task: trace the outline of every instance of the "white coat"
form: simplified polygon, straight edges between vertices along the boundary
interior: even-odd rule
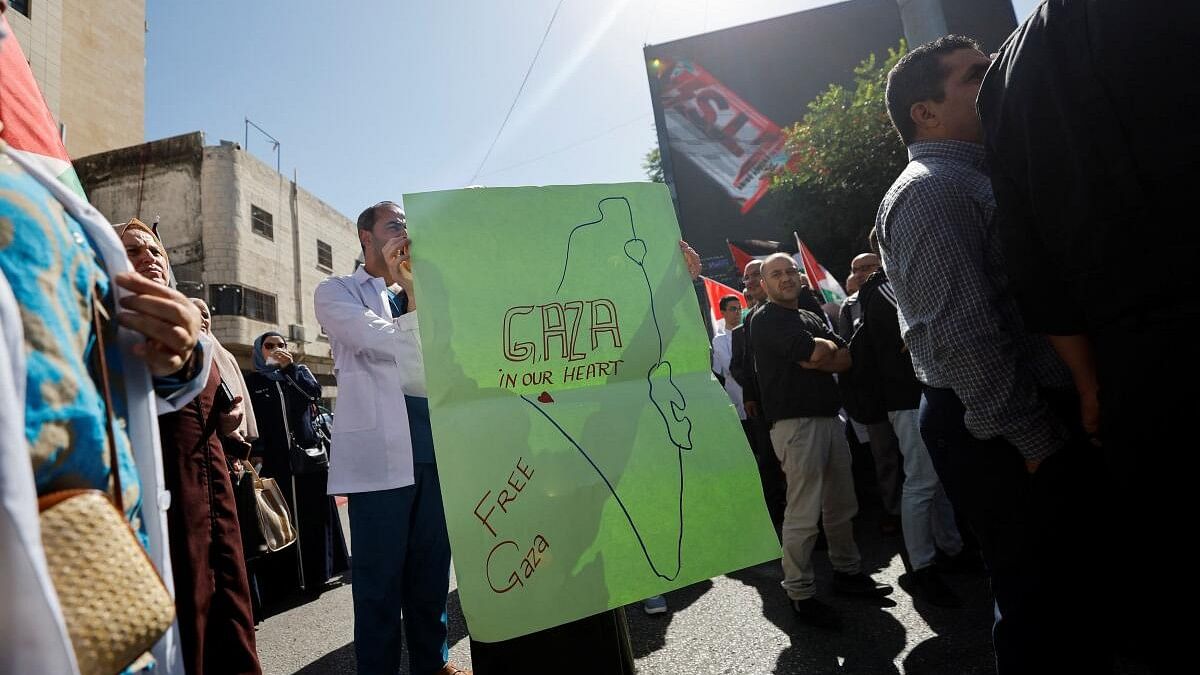
[[[327,278],[315,290],[315,309],[318,320],[330,338],[338,387],[337,403],[334,417],[328,488],[329,494],[345,494],[393,489],[414,484],[413,452],[404,395],[426,397],[424,366],[421,353],[416,311],[392,319],[384,281],[359,268],[353,275]]]

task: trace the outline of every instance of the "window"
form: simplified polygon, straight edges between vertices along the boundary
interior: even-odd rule
[[[333,269],[333,258],[331,245],[323,241],[317,240],[317,263],[318,267],[331,273]]]
[[[223,315],[242,316],[272,324],[277,323],[276,297],[271,294],[233,284],[211,284],[209,291],[209,303],[212,315]]]
[[[11,8],[27,17],[31,17],[30,10],[30,0],[10,0],[8,4]]]
[[[242,305],[242,286],[227,284],[211,284],[209,288],[209,302],[211,313],[215,315],[241,315]]]
[[[273,324],[277,323],[276,299],[273,295],[246,288],[243,295],[243,315],[249,318],[258,320]]]
[[[251,209],[252,227],[252,232],[273,240],[273,215],[256,206],[252,205]]]

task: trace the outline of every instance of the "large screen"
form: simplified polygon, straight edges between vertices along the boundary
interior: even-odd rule
[[[780,207],[768,189],[772,175],[793,160],[784,144],[783,129],[803,119],[808,103],[832,83],[853,84],[853,68],[870,54],[886,58],[887,50],[898,45],[905,32],[896,0],[854,0],[644,48],[663,167],[684,236],[703,255],[705,274],[733,286],[740,283],[725,243],[726,239],[790,240],[791,233],[783,229]],[[950,30],[978,38],[987,49],[995,49],[1016,25],[1009,0],[944,0],[943,7]]]

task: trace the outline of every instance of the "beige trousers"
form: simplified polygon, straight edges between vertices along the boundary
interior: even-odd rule
[[[851,471],[851,458],[841,421],[835,417],[781,419],[772,425],[770,436],[787,481],[787,499],[782,535],[783,587],[792,600],[803,600],[816,596],[815,576],[811,555],[818,536],[818,521],[822,521],[828,544],[829,559],[835,571],[853,574],[860,572],[860,555],[852,533],[852,519],[858,508]]]

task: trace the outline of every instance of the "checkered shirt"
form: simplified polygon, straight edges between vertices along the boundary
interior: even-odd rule
[[[1003,438],[1016,447],[1027,460],[1042,460],[1062,446],[1068,434],[1064,426],[1050,411],[1037,389],[1071,387],[1070,375],[1044,336],[1026,333],[1017,305],[1008,290],[1008,280],[994,222],[995,203],[989,178],[984,169],[984,146],[958,141],[919,142],[909,147],[910,162],[891,187],[877,210],[876,224],[883,264],[897,299],[900,326],[919,380],[931,387],[952,389],[964,404],[966,428],[978,439]]]

